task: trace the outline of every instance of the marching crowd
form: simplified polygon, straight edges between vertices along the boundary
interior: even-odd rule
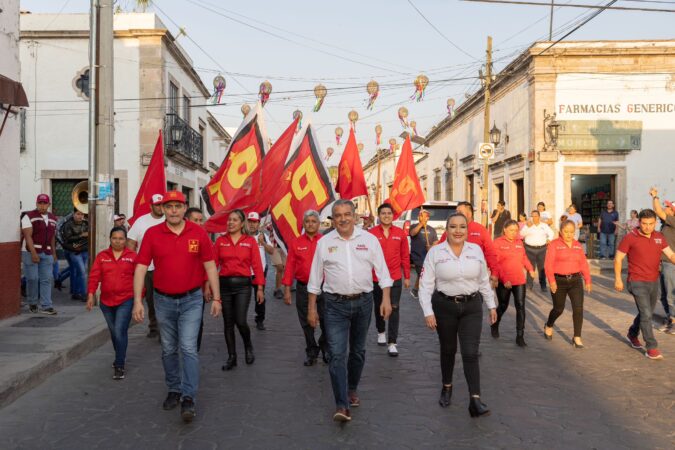
[[[87,276],[88,227],[83,214],[77,210],[57,232],[57,219],[49,210],[50,196],[39,194],[35,210],[26,212],[21,219],[22,237],[25,243],[22,258],[29,312],[56,315],[51,300],[52,284],[64,281],[56,260],[57,233],[68,262],[72,299],[85,300],[88,311],[94,308],[97,291],[114,348],[113,379],[124,379],[129,322],[149,320],[148,338],[159,337],[168,394],[162,406],[166,411],[179,407],[184,422],[193,421],[199,382],[199,358],[205,309],[214,317],[221,316],[228,355],[222,370],[234,370],[238,362],[236,329],[243,343],[245,364],[254,364],[255,354],[247,318],[251,300],[255,303],[256,327],[264,331],[267,254],[276,270],[274,296],[291,306],[293,297],[305,341],[305,366],[315,365],[319,355],[328,364],[336,408],[332,419],[341,422],[351,421],[351,409],[360,406],[358,388],[365,361],[365,348],[371,317],[375,317],[378,344],[386,347],[389,356],[398,357],[399,306],[403,288],[419,299],[426,326],[438,334],[442,385],[438,404],[446,408],[451,402],[455,359],[458,343],[470,396],[469,413],[474,418],[490,413],[481,399],[479,349],[485,303],[492,337],[499,338],[499,324],[512,299],[516,312],[516,344],[525,348],[525,306],[527,289],[533,289],[535,276],[542,291],[551,293],[552,306],[543,330],[546,339],[554,339],[554,325],[571,299],[575,349],[585,347],[582,338],[584,291],[591,292],[593,284],[584,246],[579,241],[582,220],[573,204],[553,229],[554,220],[543,204],[515,221],[501,201],[491,216],[494,236],[473,218],[473,205],[462,201],[447,220],[444,233],[439,239],[424,208],[408,233],[394,225],[394,209],[386,202],[377,208],[378,225],[358,226],[354,203],[337,199],[331,210],[332,227],[322,235],[318,211],[304,211],[302,235],[287,244],[287,256],[261,227],[261,218],[256,212],[230,211],[226,231],[213,241],[201,225],[205,217],[198,208],[189,208],[181,191],[153,194],[151,213],[137,218],[129,230],[124,216],[116,216],[110,235],[110,247],[96,255]],[[629,290],[639,311],[626,335],[633,348],[644,348],[647,358],[661,359],[651,320],[660,292],[668,320],[665,331],[675,335],[670,314],[675,315],[675,212],[672,202],[661,203],[656,189],[651,189],[652,208],[632,212],[629,222],[621,224],[610,200],[598,223],[602,257],[614,259],[615,290]],[[627,257],[628,273],[625,285],[621,266]],[[617,245],[615,237],[620,228],[627,232]],[[411,268],[417,273],[411,284]],[[655,231],[659,219],[662,231]]]

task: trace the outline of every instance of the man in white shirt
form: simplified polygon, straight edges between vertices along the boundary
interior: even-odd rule
[[[154,194],[151,198],[151,212],[136,219],[127,235],[127,247],[135,252],[139,253],[141,248],[143,238],[147,230],[152,227],[165,221],[162,205],[163,195],[159,194]],[[151,261],[145,276],[145,299],[148,305],[148,310],[149,330],[147,334],[147,338],[154,338],[159,336],[158,328],[154,304],[154,285],[153,281],[154,269],[154,265]]]
[[[308,285],[308,323],[315,328],[319,322],[317,310],[317,297],[323,290],[325,301],[324,324],[330,356],[329,369],[336,404],[335,421],[346,422],[351,420],[349,406],[356,407],[360,405],[357,389],[365,361],[365,344],[372,315],[373,303],[372,271],[374,270],[383,292],[380,313],[386,321],[391,312],[390,289],[393,283],[388,270],[381,247],[376,237],[364,230],[355,226],[356,214],[353,202],[341,199],[332,205],[332,217],[337,228],[318,241],[311,267]]]
[[[266,253],[271,255],[274,251],[274,247],[266,234],[260,228],[260,217],[258,213],[254,211],[247,214],[248,233],[257,240],[265,279],[267,275],[267,266]],[[264,322],[265,316],[265,306],[266,302],[260,303],[254,300],[256,317],[255,318],[256,326],[257,330],[265,330]],[[254,291],[253,295],[256,295]]]
[[[547,247],[548,243],[554,239],[555,234],[548,224],[543,222],[538,210],[531,211],[531,218],[521,230],[520,234],[523,239],[525,249],[527,256],[534,268],[535,266],[538,272],[540,286],[542,291],[546,291],[547,285],[544,267]],[[527,278],[527,288],[532,290],[533,284],[533,279],[528,271]]]

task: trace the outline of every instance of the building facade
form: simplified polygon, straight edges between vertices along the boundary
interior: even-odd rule
[[[675,178],[673,174],[671,144],[675,138],[675,41],[561,42],[550,48],[550,43],[536,43],[513,61],[497,75],[491,90],[490,125],[502,131],[495,157],[488,163],[488,212],[495,208],[497,200],[504,200],[513,217],[518,212],[530,212],[541,200],[558,219],[573,202],[587,225],[586,236],[592,236],[601,210],[609,199],[615,200],[622,222],[628,219],[630,210],[650,207],[649,188],[656,185],[666,195],[675,197]],[[445,119],[434,127],[427,136],[430,158],[418,167],[421,177],[427,177],[430,198],[471,201],[478,209],[485,163],[477,157],[479,145],[484,141],[484,94],[480,90],[460,106],[453,117]]]
[[[214,167],[221,163],[230,137],[206,107],[211,94],[195,70],[191,59],[154,13],[121,13],[114,16],[115,176],[116,212],[132,214],[133,202],[148,165],[159,134],[163,129],[166,160],[167,188],[184,192],[191,206],[200,206],[199,189],[208,182]],[[76,183],[88,178],[89,14],[21,14],[20,48],[21,52],[22,80],[27,87],[28,96],[37,106],[26,115],[23,125],[26,141],[21,153],[21,199],[24,209],[39,191],[52,194],[54,214],[63,215],[72,210],[71,192]]]

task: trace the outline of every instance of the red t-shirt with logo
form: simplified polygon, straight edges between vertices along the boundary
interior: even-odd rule
[[[219,274],[222,276],[237,277],[250,277],[254,274],[253,284],[258,285],[265,285],[265,279],[257,240],[249,235],[241,235],[238,241],[235,244],[228,233],[217,238],[215,243],[217,264],[220,268]]]
[[[410,250],[406,234],[401,228],[394,226],[389,227],[389,236],[385,237],[382,225],[378,225],[368,230],[372,234],[376,236],[382,248],[385,259],[391,278],[395,281],[401,279],[402,275],[406,279],[410,279]],[[373,270],[373,281],[378,281]]]
[[[204,262],[213,261],[214,257],[212,245],[207,233],[198,224],[186,221],[183,229],[178,235],[170,230],[166,222],[154,226],[148,229],[143,239],[143,244],[137,259],[137,264],[148,265],[154,260],[155,269],[153,282],[156,289],[167,294],[177,294],[186,292],[202,285],[205,278]]]
[[[519,239],[515,239],[510,242],[505,236],[501,236],[494,241],[494,248],[497,260],[497,270],[491,274],[497,277],[502,284],[510,282],[512,286],[522,285],[526,283],[526,278],[524,270],[533,271],[534,269],[525,252],[523,241]]]
[[[644,235],[637,229],[625,235],[618,247],[618,251],[626,254],[628,258],[628,281],[636,281],[653,282],[658,280],[660,272],[661,255],[664,249],[668,247],[666,240],[664,235],[658,232],[654,232],[648,237]]]

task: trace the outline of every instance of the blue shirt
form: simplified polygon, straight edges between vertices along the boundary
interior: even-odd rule
[[[611,212],[605,209],[601,213],[600,220],[601,218],[600,232],[604,234],[614,234],[616,230],[616,226],[613,222],[619,221],[619,216],[616,210],[611,211]]]

